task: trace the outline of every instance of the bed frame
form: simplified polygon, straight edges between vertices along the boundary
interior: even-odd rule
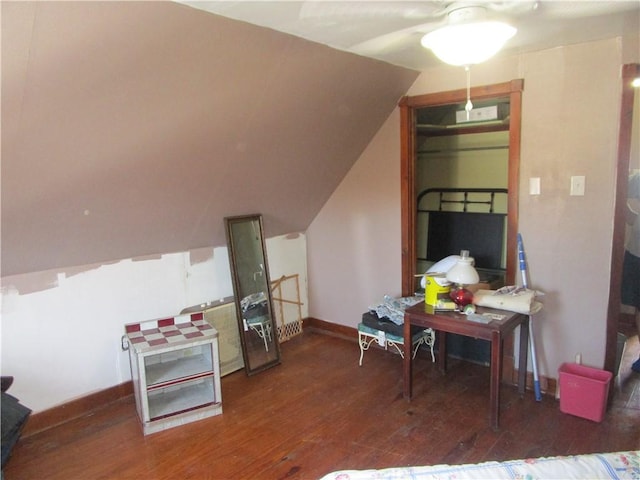
[[[422,239],[426,238],[426,245],[418,252],[417,259],[432,264],[450,255],[459,254],[460,250],[469,250],[479,272],[504,276],[505,268],[506,223],[507,219],[506,204],[508,190],[504,188],[430,188],[422,191],[417,198],[417,214],[419,228],[424,229]],[[504,205],[504,211],[500,211],[499,205]]]
[[[430,188],[422,191],[417,198],[417,221],[419,250],[416,259],[422,262],[425,270],[438,261],[450,255],[459,254],[461,250],[468,250],[475,261],[475,265],[482,281],[494,288],[504,285],[506,268],[507,188]],[[490,365],[490,342],[465,336],[450,334],[447,338],[447,350],[449,355],[483,365]]]

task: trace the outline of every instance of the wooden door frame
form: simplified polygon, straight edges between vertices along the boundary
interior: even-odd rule
[[[605,359],[604,368],[616,375],[615,367],[617,352],[617,340],[618,326],[621,309],[621,279],[624,254],[625,220],[625,213],[627,197],[630,155],[633,120],[633,113],[635,90],[631,84],[632,80],[640,75],[640,63],[624,64],[622,70],[622,84],[616,176],[614,215],[614,222],[612,240],[609,299],[607,317]]]
[[[416,209],[415,170],[416,130],[415,126],[416,110],[425,107],[465,102],[467,93],[466,89],[415,96],[405,96],[399,101],[400,115],[401,157],[401,213],[402,235],[401,251],[402,267],[402,296],[414,295],[414,280],[416,272]],[[494,98],[510,98],[508,181],[506,280],[510,284],[514,283],[517,260],[518,197],[519,191],[519,172],[521,141],[521,122],[522,92],[524,88],[524,79],[517,79],[504,83],[471,88],[471,98],[475,100],[484,100]]]

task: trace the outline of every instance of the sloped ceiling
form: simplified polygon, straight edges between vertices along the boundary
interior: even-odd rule
[[[629,34],[637,35],[640,18],[640,1],[636,0],[332,0],[288,0],[284,1],[246,0],[174,0],[209,12],[267,27],[331,46],[337,49],[378,59],[393,64],[420,71],[442,64],[431,52],[423,48],[420,42],[422,36],[446,23],[447,13],[463,7],[474,6],[485,6],[487,16],[506,20],[517,29],[517,34],[509,41],[498,55],[515,55],[565,45],[580,43]]]
[[[418,72],[337,50],[290,35],[211,14],[172,2],[2,2],[2,95],[1,220],[2,276],[222,245],[226,244],[222,217],[262,212],[268,236],[304,231],[417,76]]]

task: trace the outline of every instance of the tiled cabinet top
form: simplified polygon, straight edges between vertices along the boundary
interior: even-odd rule
[[[205,340],[217,337],[217,331],[205,320],[202,312],[190,314],[124,325],[130,345],[138,353],[167,346],[176,346],[186,343],[191,343],[198,340]]]

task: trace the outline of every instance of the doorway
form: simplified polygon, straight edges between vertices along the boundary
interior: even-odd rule
[[[627,200],[627,186],[630,169],[638,168],[638,158],[631,162],[632,152],[638,157],[638,115],[634,115],[634,107],[640,95],[632,85],[632,81],[640,76],[640,64],[633,63],[622,66],[622,85],[618,148],[618,155],[612,248],[610,286],[606,335],[605,369],[617,374],[617,367],[620,361],[620,344],[618,335],[620,328],[620,320],[622,311],[621,302],[621,280],[624,251],[626,222],[625,221],[625,212]],[[637,346],[637,342],[631,344]]]
[[[463,89],[403,98],[399,103],[401,127],[401,200],[402,224],[402,296],[414,295],[418,268],[418,210],[417,201],[419,190],[417,183],[418,168],[417,164],[419,119],[420,113],[430,109],[438,109],[466,102],[467,91]],[[472,88],[470,92],[472,99],[477,105],[502,103],[509,106],[503,117],[509,120],[503,124],[494,125],[495,129],[507,132],[508,165],[506,176],[507,195],[506,204],[506,224],[504,264],[504,282],[511,285],[515,282],[517,241],[521,116],[522,94],[524,83],[521,78],[505,83]],[[513,381],[515,377],[513,353],[513,342],[505,342],[505,352],[503,370],[503,379]],[[465,124],[464,129],[471,134],[475,128],[488,129],[487,125],[480,127]]]
[[[402,224],[402,295],[407,296],[413,294],[417,269],[417,189],[416,182],[417,166],[416,162],[417,148],[417,125],[418,111],[426,108],[461,103],[465,102],[467,91],[463,89],[453,91],[409,97],[404,97],[400,102],[401,126],[401,196]],[[491,100],[508,99],[509,110],[507,115],[509,119],[508,128],[507,216],[506,240],[505,281],[512,284],[515,280],[518,213],[521,110],[522,93],[524,82],[521,78],[507,83],[471,88],[471,97],[476,103]]]

